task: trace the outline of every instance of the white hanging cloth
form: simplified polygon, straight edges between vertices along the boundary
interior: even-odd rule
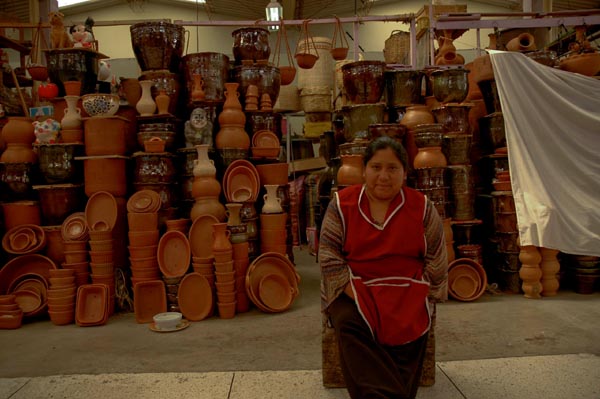
[[[556,249],[569,254],[600,256],[600,80],[548,67],[538,63],[517,52],[490,51],[490,55],[505,123],[511,181],[517,216],[521,245],[531,245]]]

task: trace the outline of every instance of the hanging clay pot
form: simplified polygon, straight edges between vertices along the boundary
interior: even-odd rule
[[[165,90],[159,90],[159,94],[156,96],[155,101],[157,108],[157,113],[160,115],[168,114],[169,107],[170,103],[170,96],[168,95],[167,94]]]
[[[296,61],[299,67],[305,69],[309,69],[313,67],[318,59],[319,58],[317,49],[313,39],[309,34],[308,28],[309,20],[303,21],[302,30],[300,34],[300,39],[297,46],[295,55]],[[303,47],[301,51],[300,47]]]
[[[278,34],[275,48],[273,52],[273,59],[272,63],[279,68],[280,74],[280,85],[287,85],[291,84],[294,80],[296,75],[296,69],[293,65],[293,60],[290,49],[285,26],[283,19],[280,20]],[[281,66],[280,62],[281,42],[285,41],[286,51],[289,66]]]
[[[347,40],[345,37],[343,28],[342,24],[340,20],[337,16],[333,16],[336,20],[334,31],[331,44],[331,48],[330,52],[333,59],[336,60],[343,60],[348,56],[349,45]],[[339,37],[339,47],[335,45]]]
[[[140,98],[136,105],[136,109],[141,116],[149,116],[154,114],[157,107],[155,102],[151,94],[151,89],[154,84],[154,82],[150,80],[143,80],[139,82],[142,89],[142,93]]]

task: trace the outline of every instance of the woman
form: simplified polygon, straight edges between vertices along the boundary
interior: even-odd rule
[[[418,388],[430,322],[429,301],[437,302],[447,300],[447,260],[442,222],[433,204],[417,191],[403,186],[406,177],[407,155],[402,145],[387,137],[381,137],[369,143],[364,156],[364,185],[350,186],[339,191],[330,203],[321,228],[319,256],[322,272],[321,292],[323,309],[334,327],[340,350],[341,367],[351,398],[414,398]]]

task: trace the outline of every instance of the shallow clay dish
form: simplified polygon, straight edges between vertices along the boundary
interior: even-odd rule
[[[162,201],[161,201],[160,196],[156,191],[150,190],[140,190],[131,195],[127,203],[127,208],[128,212],[137,213],[147,213],[158,212],[161,206]]]
[[[37,310],[42,305],[42,301],[41,296],[37,293],[31,290],[23,289],[12,293],[15,295],[15,300],[23,311],[24,315],[30,314]]]
[[[64,241],[87,241],[89,237],[89,233],[87,225],[86,217],[84,212],[75,212],[67,217],[62,224],[61,229],[61,235]]]
[[[282,312],[289,308],[294,298],[294,292],[286,278],[284,276],[277,274],[268,274],[261,279],[259,283],[259,297],[262,303],[267,307],[271,309],[275,312]]]
[[[49,270],[57,268],[56,264],[49,258],[45,256],[37,254],[29,254],[16,257],[8,262],[4,267],[0,269],[0,294],[6,294],[8,288],[13,281],[24,274],[29,273],[33,273],[38,274],[47,279],[49,278]]]
[[[106,323],[108,316],[108,304],[109,302],[108,285],[104,284],[87,284],[79,287],[77,291],[75,318],[77,325],[82,326],[89,326],[100,325]]]
[[[168,231],[160,238],[158,246],[157,255],[160,270],[165,277],[181,277],[186,273],[190,265],[191,253],[190,244],[187,237],[182,232],[173,230],[172,231]]]
[[[194,272],[186,275],[179,284],[178,295],[178,303],[181,311],[184,317],[192,321],[199,321],[204,319],[211,314],[213,307],[213,292],[207,279],[199,273]]]
[[[213,254],[212,250],[213,232],[212,225],[220,222],[215,216],[208,214],[198,216],[192,224],[189,231],[188,236],[192,254],[195,258],[212,258]]]
[[[448,273],[448,280],[449,294],[455,299],[462,301],[474,301],[483,295],[487,287],[487,276],[484,267],[470,258],[459,258],[449,264]],[[475,292],[472,296],[462,296],[471,292],[471,285],[477,285]],[[453,291],[456,287],[460,292]]]
[[[85,210],[85,215],[87,223],[89,229],[94,230],[113,230],[117,219],[118,209],[116,199],[110,192],[100,191],[93,194],[88,200]]]
[[[244,166],[238,166],[231,171],[225,183],[224,192],[229,202],[240,202],[253,201],[257,198],[259,189],[259,182],[251,169]],[[243,196],[243,198],[235,198],[235,193],[240,191],[242,189],[249,194]]]
[[[134,285],[134,310],[137,323],[149,323],[153,322],[153,316],[167,311],[166,291],[163,281],[159,280],[153,280],[140,282]]]
[[[300,277],[296,272],[293,264],[283,255],[273,252],[268,252],[261,255],[252,262],[248,268],[246,275],[246,291],[251,300],[262,310],[266,312],[271,312],[273,311],[261,302],[259,292],[260,281],[267,275],[276,274],[286,278],[294,293],[294,299],[299,294],[298,285],[300,281]]]
[[[157,332],[163,333],[174,332],[182,330],[190,326],[191,323],[187,320],[186,319],[182,319],[180,323],[177,325],[175,329],[162,330],[158,328],[157,327],[153,321],[149,326],[150,330]]]
[[[225,172],[222,180],[222,184],[224,191],[228,185],[228,181],[232,171],[234,171],[236,167],[243,166],[250,170],[255,179],[257,185],[257,189],[256,194],[252,200],[255,201],[258,194],[258,190],[260,187],[260,181],[259,174],[255,166],[250,162],[244,159],[237,159],[230,163]]]
[[[254,134],[252,139],[252,143],[254,147],[279,147],[280,145],[278,137],[272,132],[268,130],[261,130]]]
[[[5,233],[2,240],[2,246],[6,252],[16,255],[24,255],[34,253],[39,251],[45,247],[47,240],[45,232],[42,227],[31,224],[27,224],[21,225],[12,228]],[[20,250],[12,247],[11,238],[16,237],[19,236],[27,237],[30,243]]]

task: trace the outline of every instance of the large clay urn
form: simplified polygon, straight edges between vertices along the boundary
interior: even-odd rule
[[[364,182],[363,171],[363,157],[360,155],[342,155],[341,158],[342,164],[339,169],[337,175],[337,182],[338,186],[347,186],[357,184],[361,184]]]
[[[218,180],[214,178],[214,176],[201,176],[199,177],[195,177],[192,185],[192,189],[191,193],[194,198],[203,197],[213,197],[218,198],[221,192],[221,186]]]
[[[435,123],[434,117],[427,105],[412,105],[414,106],[407,107],[404,115],[400,121],[400,124],[406,126],[409,130],[404,140],[409,159],[409,165],[413,165],[415,157],[416,157],[418,150],[415,143],[414,136],[414,128],[418,125]]]
[[[24,117],[9,117],[7,123],[2,130],[2,138],[7,147],[0,158],[0,162],[11,163],[36,163],[37,157],[32,148],[32,144],[36,139],[34,131],[34,127],[30,118]]]
[[[442,151],[442,147],[436,146],[432,147],[423,147],[419,148],[413,164],[415,169],[425,168],[442,167],[447,167],[447,160]]]

